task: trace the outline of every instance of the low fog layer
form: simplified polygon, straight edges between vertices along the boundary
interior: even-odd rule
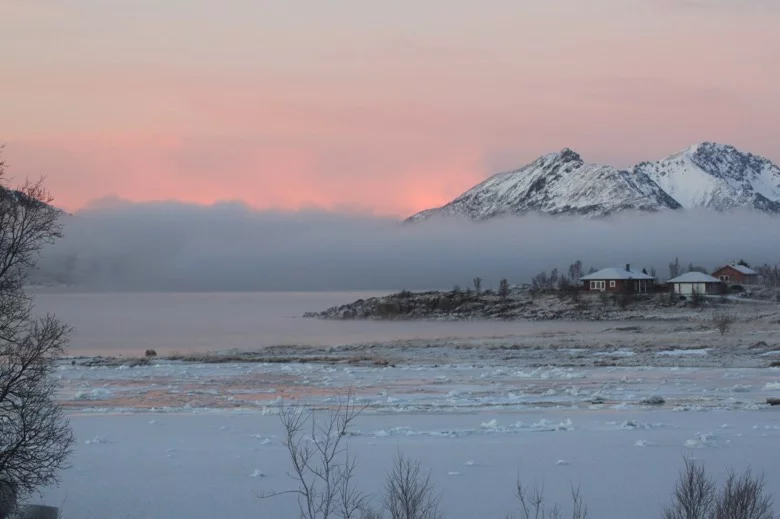
[[[483,287],[495,286],[503,276],[513,284],[526,283],[536,273],[556,267],[566,272],[570,263],[581,259],[585,269],[628,264],[641,268],[655,267],[660,278],[667,275],[669,262],[678,256],[682,265],[695,264],[709,268],[742,258],[754,264],[780,262],[780,218],[752,213],[671,212],[651,215],[621,215],[607,220],[561,219],[537,216],[515,217],[476,223],[459,220],[433,220],[417,224],[403,224],[388,218],[320,212],[277,213],[253,211],[242,205],[226,203],[207,207],[173,203],[149,204],[126,204],[85,210],[65,218],[65,237],[43,253],[35,281],[77,284],[94,290],[298,290],[411,289],[467,287],[475,276],[483,277]]]

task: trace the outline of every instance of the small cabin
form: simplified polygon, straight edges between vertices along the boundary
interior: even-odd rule
[[[750,285],[754,285],[758,284],[758,272],[744,265],[735,263],[718,268],[712,274],[712,276],[727,284]]]
[[[623,267],[618,267],[606,268],[580,278],[584,290],[595,292],[605,292],[618,293],[629,290],[635,293],[645,293],[653,290],[655,286],[656,278],[642,271],[632,270],[629,263]]]
[[[674,278],[667,281],[667,284],[671,286],[674,293],[682,295],[705,294],[724,294],[725,283],[719,279],[709,275],[699,272],[689,272]]]

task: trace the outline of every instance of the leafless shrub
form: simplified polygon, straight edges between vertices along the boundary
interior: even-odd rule
[[[477,296],[481,295],[482,289],[482,280],[480,277],[476,277],[474,278],[473,279],[473,284],[475,292]]]
[[[441,496],[435,488],[430,479],[430,474],[422,474],[420,462],[407,459],[400,455],[396,458],[392,471],[388,475],[385,487],[384,505],[391,519],[443,519],[442,515],[438,508]]]
[[[37,489],[57,482],[59,470],[65,467],[74,439],[67,421],[53,399],[56,385],[53,375],[54,362],[64,351],[70,329],[52,316],[37,318],[32,317],[32,303],[23,290],[29,270],[34,269],[40,249],[62,235],[58,220],[61,212],[50,205],[51,199],[40,181],[26,183],[16,191],[0,185],[0,480],[6,500],[11,495],[21,498]],[[0,161],[0,184],[4,183],[4,164]]]
[[[704,466],[689,458],[684,458],[684,467],[681,472],[671,502],[662,513],[662,519],[773,519],[773,501],[771,495],[765,494],[764,476],[754,477],[749,467],[740,477],[731,470],[722,488],[718,491],[716,484],[706,473]]]
[[[764,492],[764,475],[754,478],[749,467],[741,476],[737,476],[734,472],[730,471],[726,481],[718,496],[715,506],[714,519],[770,519],[774,518],[773,509],[773,499]]]
[[[516,496],[520,503],[520,511],[519,519],[562,519],[563,513],[560,506],[556,503],[548,507],[545,502],[543,486],[534,485],[533,490],[529,491],[518,479],[516,486]],[[587,507],[583,501],[579,488],[572,486],[571,490],[572,504],[571,519],[586,519],[588,515]],[[509,515],[506,519],[515,519],[515,516]]]
[[[623,281],[622,286],[619,292],[615,294],[615,303],[622,309],[628,308],[634,300],[635,293],[633,281],[629,279]]]
[[[705,303],[706,299],[703,293],[697,290],[693,290],[690,297],[690,301],[692,306],[697,307],[701,306]]]
[[[710,519],[715,509],[716,495],[716,485],[707,475],[703,465],[698,464],[693,459],[685,457],[684,466],[680,473],[673,495],[671,503],[667,505],[662,514],[662,519]]]
[[[338,406],[322,419],[313,412],[300,406],[282,408],[280,418],[284,431],[284,440],[293,469],[288,474],[298,487],[287,491],[262,493],[260,498],[267,498],[290,494],[297,496],[300,518],[305,519],[327,519],[331,517],[346,519],[359,519],[366,507],[366,496],[353,486],[357,461],[350,457],[347,449],[343,442],[348,428],[364,409],[356,406],[354,391],[350,389],[346,396],[340,399]]]
[[[715,326],[721,335],[725,335],[729,330],[736,319],[733,314],[722,312],[714,315],[712,319]]]

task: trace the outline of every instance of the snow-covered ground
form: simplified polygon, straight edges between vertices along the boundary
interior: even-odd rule
[[[501,517],[514,509],[513,486],[518,473],[527,483],[542,482],[550,498],[565,501],[571,483],[580,485],[594,518],[655,518],[672,487],[684,454],[694,455],[721,476],[728,467],[765,470],[769,489],[780,487],[780,470],[770,455],[780,438],[780,409],[764,405],[767,396],[780,396],[780,368],[617,367],[535,367],[487,365],[406,364],[395,367],[274,363],[192,364],[162,361],[135,368],[63,364],[58,371],[64,387],[59,397],[66,405],[79,440],[71,468],[64,475],[61,487],[44,492],[45,502],[63,507],[67,518],[131,518],[296,517],[294,502],[286,498],[260,500],[260,491],[288,489],[290,483],[277,413],[282,404],[294,402],[325,410],[350,386],[367,409],[355,423],[348,440],[351,453],[360,459],[360,486],[367,491],[380,491],[384,475],[398,451],[422,461],[443,493],[442,503],[448,518]],[[664,398],[663,406],[645,403],[655,395]]]
[[[446,519],[502,518],[515,509],[513,490],[517,475],[530,484],[543,482],[549,498],[565,502],[571,484],[578,483],[595,519],[656,518],[673,485],[684,454],[704,461],[716,476],[748,465],[766,473],[768,489],[780,489],[780,469],[772,455],[780,438],[780,409],[765,405],[766,397],[780,397],[780,368],[770,367],[780,360],[780,315],[774,305],[747,306],[727,334],[718,334],[707,312],[674,321],[502,323],[343,323],[289,318],[305,309],[291,295],[277,308],[269,295],[62,295],[41,298],[39,310],[53,310],[76,327],[70,357],[56,367],[61,386],[57,398],[65,407],[78,437],[71,468],[63,473],[61,486],[43,491],[41,501],[63,508],[64,519],[273,518],[297,518],[295,503],[286,497],[261,501],[259,492],[291,488],[277,411],[286,403],[300,403],[325,412],[351,387],[366,409],[349,432],[349,449],[359,459],[359,484],[364,491],[377,494],[397,452],[421,460],[442,492]],[[158,350],[159,357],[138,366],[137,358],[149,346]],[[196,361],[165,360],[175,348]]]

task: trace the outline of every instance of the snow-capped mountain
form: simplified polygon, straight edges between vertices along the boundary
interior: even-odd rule
[[[480,220],[502,215],[536,212],[550,214],[577,214],[591,216],[602,216],[625,210],[636,210],[650,212],[666,209],[677,209],[681,206],[644,173],[636,173],[608,166],[585,163],[578,154],[568,148],[560,152],[546,155],[517,170],[497,174],[476,186],[443,207],[424,211],[411,217],[409,221],[421,220],[434,215],[459,216]]]
[[[767,212],[780,213],[780,168],[765,158],[748,153],[741,152],[732,146],[710,143],[701,143],[661,161],[650,163],[646,162],[635,166],[634,172],[648,176],[685,208],[706,208],[718,210],[726,210],[736,208],[751,208]]]
[[[517,215],[532,212],[555,215],[570,214],[598,217],[628,210],[643,212],[704,207],[717,210],[748,208],[780,214],[780,169],[765,158],[741,152],[730,146],[705,142],[657,162],[645,162],[624,171],[610,166],[585,163],[578,154],[569,149],[546,155],[517,170],[496,174],[442,207],[423,211],[412,216],[406,221],[418,221],[434,216],[458,216],[481,220],[503,215]]]

